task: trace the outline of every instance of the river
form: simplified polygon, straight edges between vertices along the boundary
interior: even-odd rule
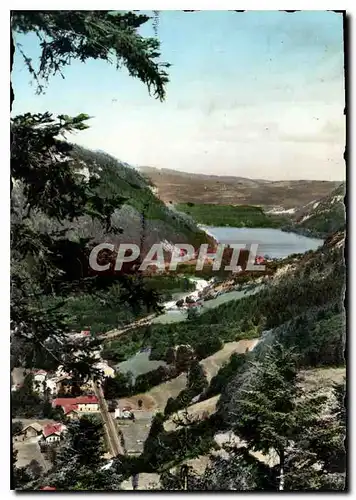
[[[262,287],[256,286],[255,288],[248,290],[243,291],[239,290],[229,292],[222,294],[215,298],[204,302],[202,308],[201,306],[200,312],[203,313],[207,310],[219,306],[228,301],[241,299],[243,297],[254,294]],[[153,319],[152,323],[166,324],[184,321],[187,319],[187,311],[185,310],[173,309],[175,310],[170,310],[161,315],[160,315]]]

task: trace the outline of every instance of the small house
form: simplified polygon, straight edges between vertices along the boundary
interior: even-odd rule
[[[33,423],[28,425],[22,430],[21,434],[22,434],[24,439],[27,439],[39,436],[42,434],[42,426],[36,422]]]
[[[81,412],[98,412],[99,410],[99,402],[96,396],[95,395],[92,395],[88,396],[81,396],[77,398],[74,399],[76,399],[76,403],[78,406],[78,411]]]
[[[57,424],[49,424],[44,427],[42,434],[42,436],[46,443],[50,443],[57,442],[61,440],[62,433],[66,430],[66,428],[63,424],[59,423],[55,423]]]
[[[47,379],[46,383],[46,387],[48,391],[49,391],[51,395],[55,395],[57,391],[57,384],[56,379],[52,378],[54,379]]]
[[[46,387],[47,372],[43,370],[38,370],[33,373],[33,388],[36,392],[43,393]]]

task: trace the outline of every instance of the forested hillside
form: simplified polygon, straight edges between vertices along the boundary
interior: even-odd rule
[[[102,198],[120,197],[123,205],[110,214],[111,222],[116,228],[120,229],[120,234],[113,234],[107,231],[104,225],[98,220],[94,220],[88,215],[80,217],[73,221],[59,221],[55,218],[50,218],[39,212],[32,214],[31,219],[34,226],[43,232],[65,228],[69,230],[70,238],[75,241],[81,238],[88,238],[88,244],[96,244],[109,241],[141,244],[142,240],[146,251],[155,243],[166,240],[170,242],[190,242],[194,245],[206,241],[206,236],[194,223],[167,208],[164,203],[155,196],[146,180],[138,171],[103,152],[89,150],[73,144],[70,154],[74,161],[72,166],[84,180],[89,183],[89,179],[95,179],[100,181],[94,191]],[[13,195],[20,205],[25,199],[20,195],[21,183],[15,185]]]
[[[191,327],[191,336],[188,324],[169,326],[171,342],[182,337],[196,347],[197,338],[207,343],[214,333],[222,339],[247,338],[252,327],[257,326],[253,334],[261,339],[252,352],[231,356],[230,362],[223,366],[207,388],[201,373],[193,379],[176,399],[168,401],[164,416],[176,422],[176,432],[161,430],[148,441],[143,459],[150,457],[154,454],[161,456],[156,466],[163,471],[161,475],[162,486],[181,490],[186,488],[179,472],[183,470],[181,455],[174,451],[178,441],[186,451],[185,456],[203,462],[201,455],[208,459],[208,465],[203,473],[192,470],[187,472],[188,489],[195,490],[233,489],[245,491],[296,490],[343,490],[345,486],[345,438],[344,383],[329,378],[313,387],[306,385],[305,375],[318,369],[322,372],[335,367],[342,370],[345,365],[345,318],[344,300],[345,286],[344,235],[341,231],[325,242],[321,249],[298,258],[279,269],[272,282],[256,295],[225,304],[200,316]],[[216,414],[201,422],[189,412],[178,418],[175,412],[192,404],[191,398],[199,396],[199,401],[221,393]],[[215,436],[221,433],[231,438],[222,452],[217,452]],[[200,424],[200,441],[190,439],[197,431]],[[167,458],[159,454],[163,442]],[[168,453],[167,446],[172,450],[175,459]]]
[[[181,243],[188,242],[194,245],[207,241],[206,235],[191,221],[170,210],[153,193],[148,183],[137,170],[102,152],[94,152],[75,145],[70,145],[69,156],[72,168],[79,181],[88,186],[94,182],[93,194],[98,197],[97,206],[93,205],[88,212],[72,219],[50,216],[41,210],[30,211],[27,218],[28,206],[24,192],[24,185],[21,180],[15,180],[12,193],[13,211],[12,219],[16,222],[26,219],[26,224],[45,238],[49,235],[56,235],[51,244],[52,258],[61,269],[63,280],[68,283],[88,278],[91,274],[88,264],[90,251],[96,245],[104,242],[121,243],[136,243],[145,253],[155,243],[165,241],[173,243]],[[62,285],[56,296],[43,294],[41,301],[48,307],[56,307],[61,303],[61,311],[69,316],[68,329],[73,330],[80,330],[90,325],[93,333],[104,332],[134,319],[138,313],[122,305],[123,294],[115,277],[96,278],[102,289],[100,296],[79,288],[75,296],[67,295]],[[174,287],[164,279],[162,283],[155,282],[155,288],[164,297],[169,298],[171,290],[179,291],[184,288],[183,280],[176,278]],[[118,200],[120,207],[110,206],[109,212],[105,212],[103,203],[105,199]],[[27,257],[21,266],[31,265]],[[147,308],[142,306],[140,314],[146,314]],[[113,232],[110,227],[116,228]]]

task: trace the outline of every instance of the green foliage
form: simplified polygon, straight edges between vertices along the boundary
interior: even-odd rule
[[[33,374],[28,374],[24,380],[23,386],[16,391],[12,391],[11,396],[11,403],[12,413],[13,417],[21,417],[30,418],[37,417],[41,416],[43,409],[44,402],[41,398],[33,389]]]
[[[197,360],[193,360],[188,370],[187,377],[187,387],[179,393],[176,399],[170,398],[168,400],[164,412],[165,416],[167,416],[178,411],[179,410],[188,407],[194,397],[203,393],[208,386],[208,382],[202,366],[201,366]]]
[[[32,76],[36,80],[38,92],[43,92],[44,88],[41,80],[47,83],[50,77],[58,73],[63,76],[62,70],[74,60],[85,62],[91,59],[100,59],[109,63],[115,62],[117,68],[125,65],[131,77],[137,78],[147,85],[149,91],[153,91],[154,96],[163,101],[165,94],[164,88],[169,79],[165,70],[170,64],[157,61],[161,55],[159,51],[160,43],[156,38],[144,38],[138,32],[139,27],[149,20],[149,16],[130,13],[103,11],[12,11],[11,16],[12,28],[15,33],[35,33],[40,41],[42,50],[38,69],[34,68],[31,60],[23,51],[21,45],[17,45]]]
[[[102,458],[103,450],[103,439],[104,433],[102,424],[95,421],[89,417],[83,417],[78,421],[73,421],[68,424],[67,430],[66,441],[58,452],[55,468],[59,473],[64,475],[73,474],[82,467],[92,471],[96,470],[99,466],[105,464]],[[56,483],[60,486],[62,482],[59,477]]]
[[[214,441],[213,437],[219,424],[212,418],[203,421],[191,422],[175,431],[171,432],[164,431],[163,426],[164,416],[160,414],[156,421],[152,422],[151,431],[154,425],[154,432],[150,433],[145,443],[142,459],[144,466],[146,472],[156,472],[162,469],[166,470],[186,459],[193,458],[206,453],[214,447]]]
[[[25,488],[27,484],[31,481],[32,477],[29,470],[25,467],[16,467],[18,451],[13,449],[11,459],[12,459],[11,482],[11,488],[16,490],[20,490]]]
[[[205,469],[204,473],[199,475],[193,471],[188,469],[185,489],[185,482],[182,476],[182,467],[176,468],[175,472],[165,471],[160,477],[161,489],[175,490],[200,491],[273,491],[275,488],[275,479],[273,473],[268,466],[262,463],[247,452],[246,448],[243,447],[237,450],[234,450],[233,454],[228,458],[210,455],[210,465]]]
[[[16,116],[11,121],[11,251],[12,280],[11,285],[11,322],[12,366],[45,367],[52,370],[61,363],[67,369],[82,370],[85,365],[85,377],[90,375],[90,349],[78,360],[62,335],[70,329],[71,322],[64,305],[59,300],[88,287],[92,290],[104,285],[82,272],[88,264],[88,239],[80,236],[77,231],[83,221],[77,220],[84,217],[99,222],[106,232],[117,233],[121,230],[112,224],[112,215],[122,204],[125,194],[129,195],[136,189],[135,197],[152,201],[152,205],[159,206],[160,213],[167,213],[162,203],[156,200],[143,180],[132,187],[132,175],[123,181],[120,177],[109,193],[108,173],[103,183],[97,173],[86,180],[78,172],[82,165],[83,150],[66,142],[66,134],[87,129],[87,115],[82,113],[75,117],[62,114],[56,120],[49,112]],[[17,34],[35,33],[40,41],[41,53],[38,69],[24,52],[21,45],[16,41],[17,47],[38,87],[38,91],[43,91],[42,81],[47,82],[50,76],[60,72],[75,59],[85,62],[89,59],[101,59],[110,63],[112,56],[117,66],[125,65],[130,75],[139,78],[158,99],[164,99],[164,87],[168,80],[166,70],[167,64],[159,62],[159,40],[142,37],[138,32],[139,27],[148,21],[149,17],[135,14],[103,11],[12,11],[11,16],[12,33]],[[141,306],[143,294],[132,294],[132,285],[124,301]],[[117,162],[107,155],[98,155],[101,163],[110,164],[113,173]],[[53,338],[65,345],[66,349],[50,349],[48,342],[53,343]],[[54,306],[43,300],[48,295],[57,302]],[[89,163],[94,163],[95,155],[88,153]],[[105,328],[106,322],[101,320],[97,329]],[[158,298],[152,296],[148,300],[152,305]],[[137,188],[143,193],[137,197]]]
[[[195,352],[198,359],[204,359],[209,356],[213,354],[223,348],[223,343],[220,337],[216,335],[209,329],[210,333],[209,337],[203,340],[203,342],[199,343],[195,346]]]
[[[52,419],[58,421],[64,421],[64,414],[61,408],[54,409],[45,394],[41,395],[33,389],[33,374],[27,374],[22,385],[17,391],[12,391],[11,396],[11,405],[13,417],[29,418]]]
[[[21,433],[22,429],[23,429],[23,425],[21,421],[12,421],[11,431],[11,435],[14,436],[15,436]]]
[[[308,311],[307,313],[297,317],[280,327],[276,329],[274,333],[275,337],[287,347],[294,347],[299,354],[298,365],[304,367],[341,366],[345,364],[345,314],[338,311],[337,307],[326,306],[314,311]]]
[[[115,374],[115,377],[106,377],[104,380],[102,385],[104,393],[105,399],[110,400],[131,396],[133,393],[133,388],[134,388],[132,375],[130,372],[126,373],[120,373]]]
[[[286,224],[288,220],[286,217],[277,216],[264,213],[261,207],[245,205],[228,205],[206,204],[182,203],[175,206],[176,208],[192,217],[196,222],[210,226],[243,227],[270,227],[277,228]]]
[[[171,370],[163,366],[159,366],[158,368],[147,373],[138,376],[135,382],[134,393],[146,392],[155,386],[160,384],[166,380],[173,377],[177,375],[177,371],[173,369]]]
[[[202,367],[197,360],[193,360],[189,368],[187,376],[187,386],[197,392],[198,394],[205,390],[208,384],[207,381],[206,376]]]
[[[104,491],[119,490],[123,477],[115,471],[101,470],[106,461],[102,458],[105,452],[104,445],[102,422],[93,416],[83,417],[78,421],[72,421],[67,424],[67,430],[66,439],[62,445],[56,451],[52,456],[53,468],[38,481],[30,486],[32,490],[40,489],[44,483],[55,487],[58,491],[85,490]]]
[[[320,307],[328,303],[340,303],[345,280],[345,268],[342,258],[341,249],[329,249],[324,247],[319,251],[313,253],[298,263],[294,272],[288,274],[288,279],[281,279],[264,288],[254,295],[246,297],[236,301],[230,301],[199,316],[197,323],[202,324],[222,323],[233,322],[244,331],[250,321],[252,325],[260,325],[267,329],[278,326],[307,310],[316,307]]]
[[[60,116],[56,122],[49,113],[33,115],[29,114],[14,117],[11,126],[11,138],[12,142],[11,155],[12,194],[11,247],[12,273],[11,288],[11,315],[12,341],[15,348],[18,343],[23,349],[22,359],[18,360],[19,366],[32,366],[37,356],[43,359],[43,351],[49,351],[45,344],[49,336],[64,340],[63,333],[68,329],[68,319],[58,304],[45,307],[43,301],[44,294],[53,294],[56,283],[63,279],[63,273],[56,261],[53,251],[56,239],[63,238],[63,230],[58,229],[44,233],[35,228],[30,215],[40,212],[58,221],[71,221],[75,218],[90,211],[89,206],[99,200],[92,183],[81,182],[76,176],[72,162],[68,156],[71,147],[64,141],[57,138],[61,135],[85,127],[86,114],[74,118]],[[97,217],[110,225],[106,209]],[[22,198],[18,197],[18,187],[22,185]],[[58,367],[60,361],[57,356],[53,356]],[[116,197],[115,201],[116,205],[122,200]],[[110,211],[114,200],[109,200]]]

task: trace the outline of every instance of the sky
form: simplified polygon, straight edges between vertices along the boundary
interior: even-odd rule
[[[189,13],[178,11],[160,11],[157,37],[161,40],[161,60],[171,63],[166,99],[163,103],[150,96],[144,84],[129,76],[125,68],[119,70],[102,61],[74,62],[64,70],[65,79],[59,76],[52,77],[44,95],[37,95],[20,53],[16,51],[12,79],[15,95],[13,115],[28,112],[46,112],[73,115],[84,113],[91,115],[90,128],[71,137],[72,141],[90,148],[103,150],[132,165],[174,169],[188,172],[281,180],[298,179],[343,180],[345,176],[344,149],[345,145],[343,23],[341,14],[324,11],[305,11],[290,13],[275,11],[249,11],[240,13],[225,11],[204,11]],[[22,49],[35,63],[40,53],[38,39],[31,34],[19,36],[16,40],[22,44]],[[152,23],[148,22],[141,31],[144,36],[154,36]]]

